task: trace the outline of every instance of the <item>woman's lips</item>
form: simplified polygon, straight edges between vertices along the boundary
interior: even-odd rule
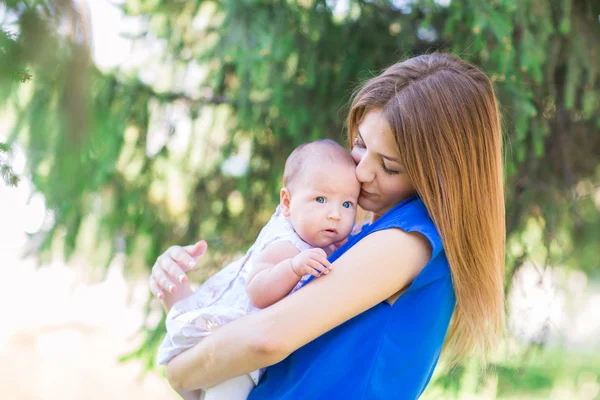
[[[374,195],[370,192],[363,189],[361,189],[360,194],[360,196],[367,197]]]

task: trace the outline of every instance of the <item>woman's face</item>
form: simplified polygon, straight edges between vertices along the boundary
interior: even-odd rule
[[[399,154],[395,140],[387,122],[380,110],[373,110],[367,114],[359,125],[353,145],[351,153],[357,165],[355,173],[358,180],[361,184],[361,191],[357,202],[363,209],[373,212],[376,216],[380,216],[411,195],[415,194],[415,190],[405,171],[404,167],[399,160]]]

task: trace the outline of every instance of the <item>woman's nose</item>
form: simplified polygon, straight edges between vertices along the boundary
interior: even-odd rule
[[[373,181],[375,175],[372,167],[370,164],[368,159],[364,153],[362,153],[360,158],[357,162],[357,166],[355,170],[355,174],[357,179],[360,183],[367,183]]]

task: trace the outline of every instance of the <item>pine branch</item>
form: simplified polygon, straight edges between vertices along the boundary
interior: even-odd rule
[[[12,186],[15,187],[19,184],[20,178],[12,171],[11,167],[6,164],[4,164],[1,159],[0,162],[0,175],[4,181],[8,186]]]
[[[20,62],[16,61],[15,53],[17,53],[16,44],[16,36],[14,33],[1,29],[0,30],[0,58],[2,61],[0,65],[0,79],[8,78],[11,80],[23,83],[31,80],[32,76],[29,70],[17,64]]]
[[[147,86],[147,91],[151,93],[151,95],[160,101],[167,102],[172,103],[170,102],[180,101],[188,104],[189,105],[217,105],[227,103],[231,103],[231,99],[230,99],[225,96],[219,96],[219,95],[200,97],[194,98],[183,93],[165,92],[166,93],[157,92]]]
[[[9,153],[10,147],[6,144],[0,142],[0,176],[8,186],[16,187],[19,183],[20,179],[13,171],[6,161],[1,156],[2,153]]]

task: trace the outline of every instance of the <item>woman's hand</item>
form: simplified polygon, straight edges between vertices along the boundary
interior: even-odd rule
[[[207,249],[207,245],[206,241],[202,240],[193,245],[183,246],[172,246],[159,256],[153,267],[149,282],[151,292],[158,298],[162,300],[165,299],[165,294],[173,294],[178,286],[182,284],[187,283],[188,279],[186,273],[196,267],[197,259],[205,253]]]

